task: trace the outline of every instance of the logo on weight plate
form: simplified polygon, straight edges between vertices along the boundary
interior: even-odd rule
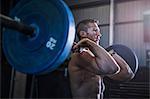
[[[54,50],[55,45],[56,47],[57,40],[52,37],[51,36],[49,40],[46,44],[46,47],[50,49],[50,50]]]

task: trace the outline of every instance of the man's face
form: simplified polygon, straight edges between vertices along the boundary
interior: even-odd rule
[[[97,24],[98,23],[90,23],[89,22],[88,27],[86,34],[87,32],[87,38],[88,38],[98,44],[99,44],[100,38],[102,36],[100,32],[100,30]]]

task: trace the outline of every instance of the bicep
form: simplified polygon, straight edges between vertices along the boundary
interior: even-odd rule
[[[79,67],[80,69],[84,69],[90,72],[94,73],[98,75],[107,75],[114,74],[120,70],[119,66],[117,64],[110,55],[110,57],[108,57],[104,55],[103,54],[100,59],[100,57],[95,57],[94,55],[94,57],[90,55],[90,54],[86,52],[81,52],[83,53],[77,54],[71,59],[72,63],[76,65],[76,67]]]
[[[95,60],[96,63],[98,68],[102,71],[103,75],[110,75],[115,74],[120,71],[120,68],[114,59],[110,56],[108,57],[104,55],[105,56],[102,55],[101,57],[103,58],[96,57]]]
[[[84,59],[80,59],[82,60],[81,63],[83,67],[84,68],[91,72],[95,73],[99,75],[102,75],[113,74],[120,70],[119,66],[117,64],[113,59],[114,58],[110,59],[112,57],[107,58],[106,56],[102,56],[101,58],[94,56],[94,57],[91,55],[85,52],[84,55]]]
[[[112,74],[114,74],[120,70],[120,68],[117,63],[113,58],[103,47],[96,45],[92,44],[94,45],[90,44],[92,45],[89,47],[91,51],[95,56],[95,60],[98,68],[99,68],[100,71],[102,71],[103,75]]]
[[[132,79],[134,77],[134,73],[133,72],[129,66],[126,62],[126,61],[122,59],[124,58],[121,58],[118,54],[114,54],[113,57],[119,66],[120,68],[120,72],[114,75],[107,76],[114,80],[125,81]]]

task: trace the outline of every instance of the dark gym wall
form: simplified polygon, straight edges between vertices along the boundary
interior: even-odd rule
[[[9,90],[10,86],[9,87],[10,83],[11,73],[11,68],[7,62],[3,54],[2,49],[1,51],[1,63],[2,61],[1,66],[1,95],[0,93],[1,96],[0,97],[3,98],[8,98],[9,94]],[[13,2],[13,0],[1,0],[1,13],[5,15],[8,15],[9,11],[12,6]],[[2,34],[2,25],[0,31],[1,29],[1,36]],[[2,47],[2,42],[1,44],[1,49]],[[1,38],[0,37],[1,40],[0,41],[3,39]]]
[[[0,60],[1,58],[1,66],[0,64],[1,68],[0,66],[1,70],[1,92],[0,97],[3,98],[8,98],[9,96],[10,83],[11,77],[12,69],[8,62],[6,60],[2,50],[2,38],[0,38],[1,53],[0,57],[1,56]],[[8,15],[9,15],[9,11],[14,7],[17,1],[20,1],[18,0],[1,0],[0,3],[0,10],[1,14]],[[2,37],[2,27],[4,26],[0,25],[1,26],[0,31]]]

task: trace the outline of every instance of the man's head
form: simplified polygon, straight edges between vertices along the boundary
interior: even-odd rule
[[[101,35],[100,30],[98,26],[98,21],[91,19],[88,19],[84,20],[78,23],[77,26],[77,32],[76,30],[77,34],[77,35],[79,39],[88,38],[93,41],[97,43],[98,45],[99,43],[99,42]]]

